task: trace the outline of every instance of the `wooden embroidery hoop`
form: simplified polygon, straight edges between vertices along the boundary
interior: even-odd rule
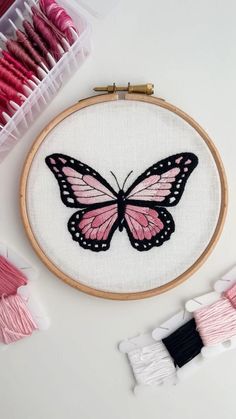
[[[95,96],[82,100],[65,110],[51,121],[43,130],[36,139],[26,159],[22,174],[20,186],[20,204],[22,220],[27,234],[32,246],[41,260],[55,275],[66,283],[79,290],[94,296],[110,299],[119,300],[128,300],[141,299],[154,296],[167,291],[172,288],[180,284],[193,274],[205,261],[210,254],[219,239],[225,220],[227,209],[227,182],[224,168],[219,154],[214,144],[207,134],[196,121],[195,121],[186,113],[162,99],[144,94],[131,93],[127,93],[121,96],[116,91],[112,93]],[[60,270],[49,258],[44,252],[37,241],[31,227],[27,209],[26,193],[27,191],[27,181],[33,160],[41,144],[52,129],[71,114],[84,108],[100,103],[116,101],[120,99],[145,102],[151,104],[164,108],[177,115],[185,121],[196,130],[208,147],[213,157],[219,174],[221,195],[221,202],[218,220],[213,234],[207,246],[198,259],[183,273],[173,280],[159,287],[144,291],[127,293],[113,292],[99,290],[88,286],[73,279]]]

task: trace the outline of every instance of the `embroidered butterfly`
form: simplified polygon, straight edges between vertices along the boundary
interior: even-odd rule
[[[45,158],[46,163],[55,176],[59,184],[62,202],[68,207],[81,208],[68,220],[68,229],[73,239],[84,248],[97,252],[109,249],[112,236],[117,228],[121,231],[125,228],[132,246],[139,251],[146,251],[155,246],[160,246],[169,238],[176,228],[172,217],[165,207],[170,207],[178,204],[184,191],[187,180],[199,161],[195,154],[186,152],[170,156],[154,164],[138,177],[128,189],[124,191],[125,183],[132,172],[127,176],[121,189],[114,174],[111,172],[117,183],[119,191],[115,191],[105,179],[89,166],[75,159],[63,154],[53,154]]]

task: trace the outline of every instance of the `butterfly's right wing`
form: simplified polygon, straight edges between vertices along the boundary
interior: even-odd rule
[[[73,240],[77,241],[81,247],[92,250],[97,252],[101,251],[105,251],[109,249],[111,240],[114,232],[118,226],[118,210],[117,203],[105,206],[100,206],[96,208],[91,210],[87,209],[81,210],[72,215],[68,223],[68,229],[72,236]]]
[[[131,245],[138,251],[147,251],[154,247],[159,247],[166,241],[170,239],[171,234],[175,231],[175,225],[172,216],[165,208],[161,208],[157,205],[150,208],[148,205],[142,206],[127,204],[125,210],[125,217],[124,225],[127,231]]]
[[[60,189],[62,202],[68,207],[79,208],[89,207],[94,205],[103,204],[107,205],[109,202],[116,201],[117,197],[117,194],[105,179],[101,176],[93,169],[87,165],[77,160],[66,155],[56,153],[46,157],[45,161],[47,165],[57,179]]]
[[[189,177],[198,164],[198,159],[196,155],[188,152],[184,152],[171,156],[156,163],[150,167],[141,175],[137,179],[129,188],[126,193],[127,202],[131,202],[135,205],[136,204],[145,203],[149,206],[154,206],[157,204],[162,207],[168,207],[177,205],[182,196]]]

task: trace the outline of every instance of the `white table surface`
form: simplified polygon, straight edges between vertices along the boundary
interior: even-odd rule
[[[235,166],[236,144],[235,116],[236,70],[236,27],[235,23],[236,5],[233,0],[218,1],[156,0],[137,1],[131,0],[121,0],[118,6],[103,20],[92,19],[93,28],[94,48],[92,56],[62,90],[56,98],[38,119],[0,167],[0,224],[1,240],[17,250],[39,269],[39,279],[33,287],[43,301],[51,320],[49,331],[38,333],[0,352],[0,419],[141,419],[145,418],[186,419],[208,418],[221,419],[234,419],[236,414],[235,397],[236,354],[233,350],[210,362],[185,381],[175,387],[159,389],[154,395],[135,397],[131,391],[133,379],[125,357],[117,351],[117,343],[124,338],[149,330],[181,308],[185,300],[211,290],[212,283],[236,262],[235,246],[236,220],[236,173]],[[112,83],[114,81],[121,84],[151,82],[155,83],[155,93],[188,112],[203,126],[214,140],[222,156],[228,176],[230,198],[228,216],[222,236],[215,249],[203,267],[184,284],[163,295],[150,299],[128,302],[116,302],[90,297],[71,288],[55,278],[37,258],[26,237],[19,214],[18,188],[23,162],[35,136],[52,117],[79,99],[92,95],[92,86]]]

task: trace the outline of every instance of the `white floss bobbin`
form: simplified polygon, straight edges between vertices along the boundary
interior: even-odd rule
[[[176,381],[176,369],[172,360],[168,352],[162,342],[155,342],[152,338],[150,334],[144,334],[122,341],[119,345],[119,349],[122,353],[126,353],[136,382],[134,389],[135,394],[145,391],[148,388],[153,388],[165,384],[174,384]]]

